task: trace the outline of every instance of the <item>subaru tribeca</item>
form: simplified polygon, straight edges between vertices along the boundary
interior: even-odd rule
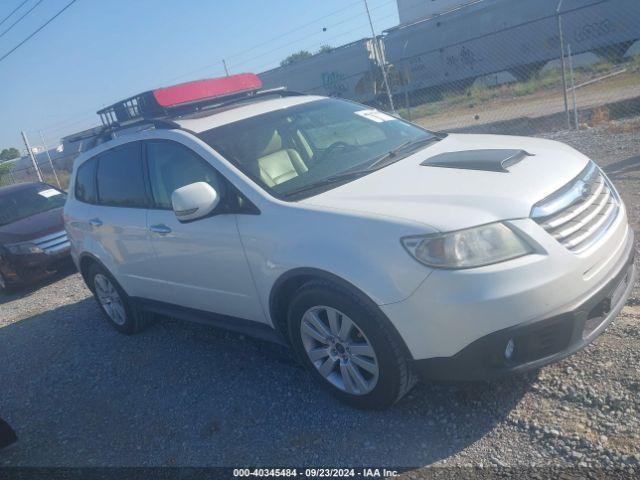
[[[522,137],[432,133],[388,114],[351,102],[278,90],[261,91],[258,77],[247,75],[206,80],[146,92],[101,111],[107,141],[76,159],[64,215],[75,262],[111,325],[125,334],[140,330],[148,311],[203,322],[289,344],[316,380],[352,406],[383,409],[401,398],[418,379],[482,379],[535,368],[568,356],[600,335],[622,308],[635,281],[633,238],[621,199],[606,175],[588,158],[562,143]]]

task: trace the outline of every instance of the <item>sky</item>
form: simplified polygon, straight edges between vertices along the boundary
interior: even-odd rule
[[[289,54],[302,49],[313,51],[325,43],[334,47],[371,35],[362,0],[77,0],[74,4],[16,51],[0,62],[0,148],[14,147],[24,149],[19,131],[26,130],[32,146],[41,146],[40,130],[49,149],[56,146],[61,137],[99,124],[97,110],[118,100],[152,88],[198,79],[224,75],[222,59],[226,59],[231,73],[258,72],[274,67]],[[27,0],[26,4],[0,25],[0,58],[66,5],[71,0]],[[368,0],[376,33],[398,24],[396,0]],[[24,0],[0,0],[0,21],[4,18]],[[39,2],[33,11],[6,33],[11,24]]]

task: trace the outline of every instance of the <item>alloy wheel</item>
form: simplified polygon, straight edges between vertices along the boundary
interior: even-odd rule
[[[342,312],[334,308],[326,306],[315,306],[306,311],[300,324],[301,339],[308,358],[322,376],[333,385],[344,392],[354,395],[364,395],[371,392],[377,384],[379,373],[378,359],[371,343],[364,333],[352,319]]]
[[[123,302],[118,292],[109,278],[101,274],[96,274],[94,278],[95,291],[99,302],[111,320],[116,324],[121,326],[125,324],[126,320],[126,313]]]

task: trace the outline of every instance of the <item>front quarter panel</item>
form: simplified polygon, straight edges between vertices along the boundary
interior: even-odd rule
[[[403,236],[434,232],[429,227],[386,218],[304,207],[294,204],[275,203],[258,215],[242,215],[238,217],[238,225],[249,263],[263,307],[268,312],[269,299],[273,286],[282,275],[297,268],[312,268],[335,275],[355,286],[379,305],[401,301],[411,295],[430,273],[430,269],[414,260],[402,247],[400,240]]]

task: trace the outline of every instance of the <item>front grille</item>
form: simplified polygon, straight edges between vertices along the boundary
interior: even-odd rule
[[[70,247],[70,243],[68,239],[66,231],[63,230],[34,240],[33,243],[40,248],[47,254],[53,254],[58,253]]]
[[[603,236],[613,223],[620,209],[620,204],[618,196],[609,181],[594,164],[590,163],[582,173],[566,186],[534,206],[531,217],[559,242],[572,252],[578,253],[585,250],[596,243]]]

